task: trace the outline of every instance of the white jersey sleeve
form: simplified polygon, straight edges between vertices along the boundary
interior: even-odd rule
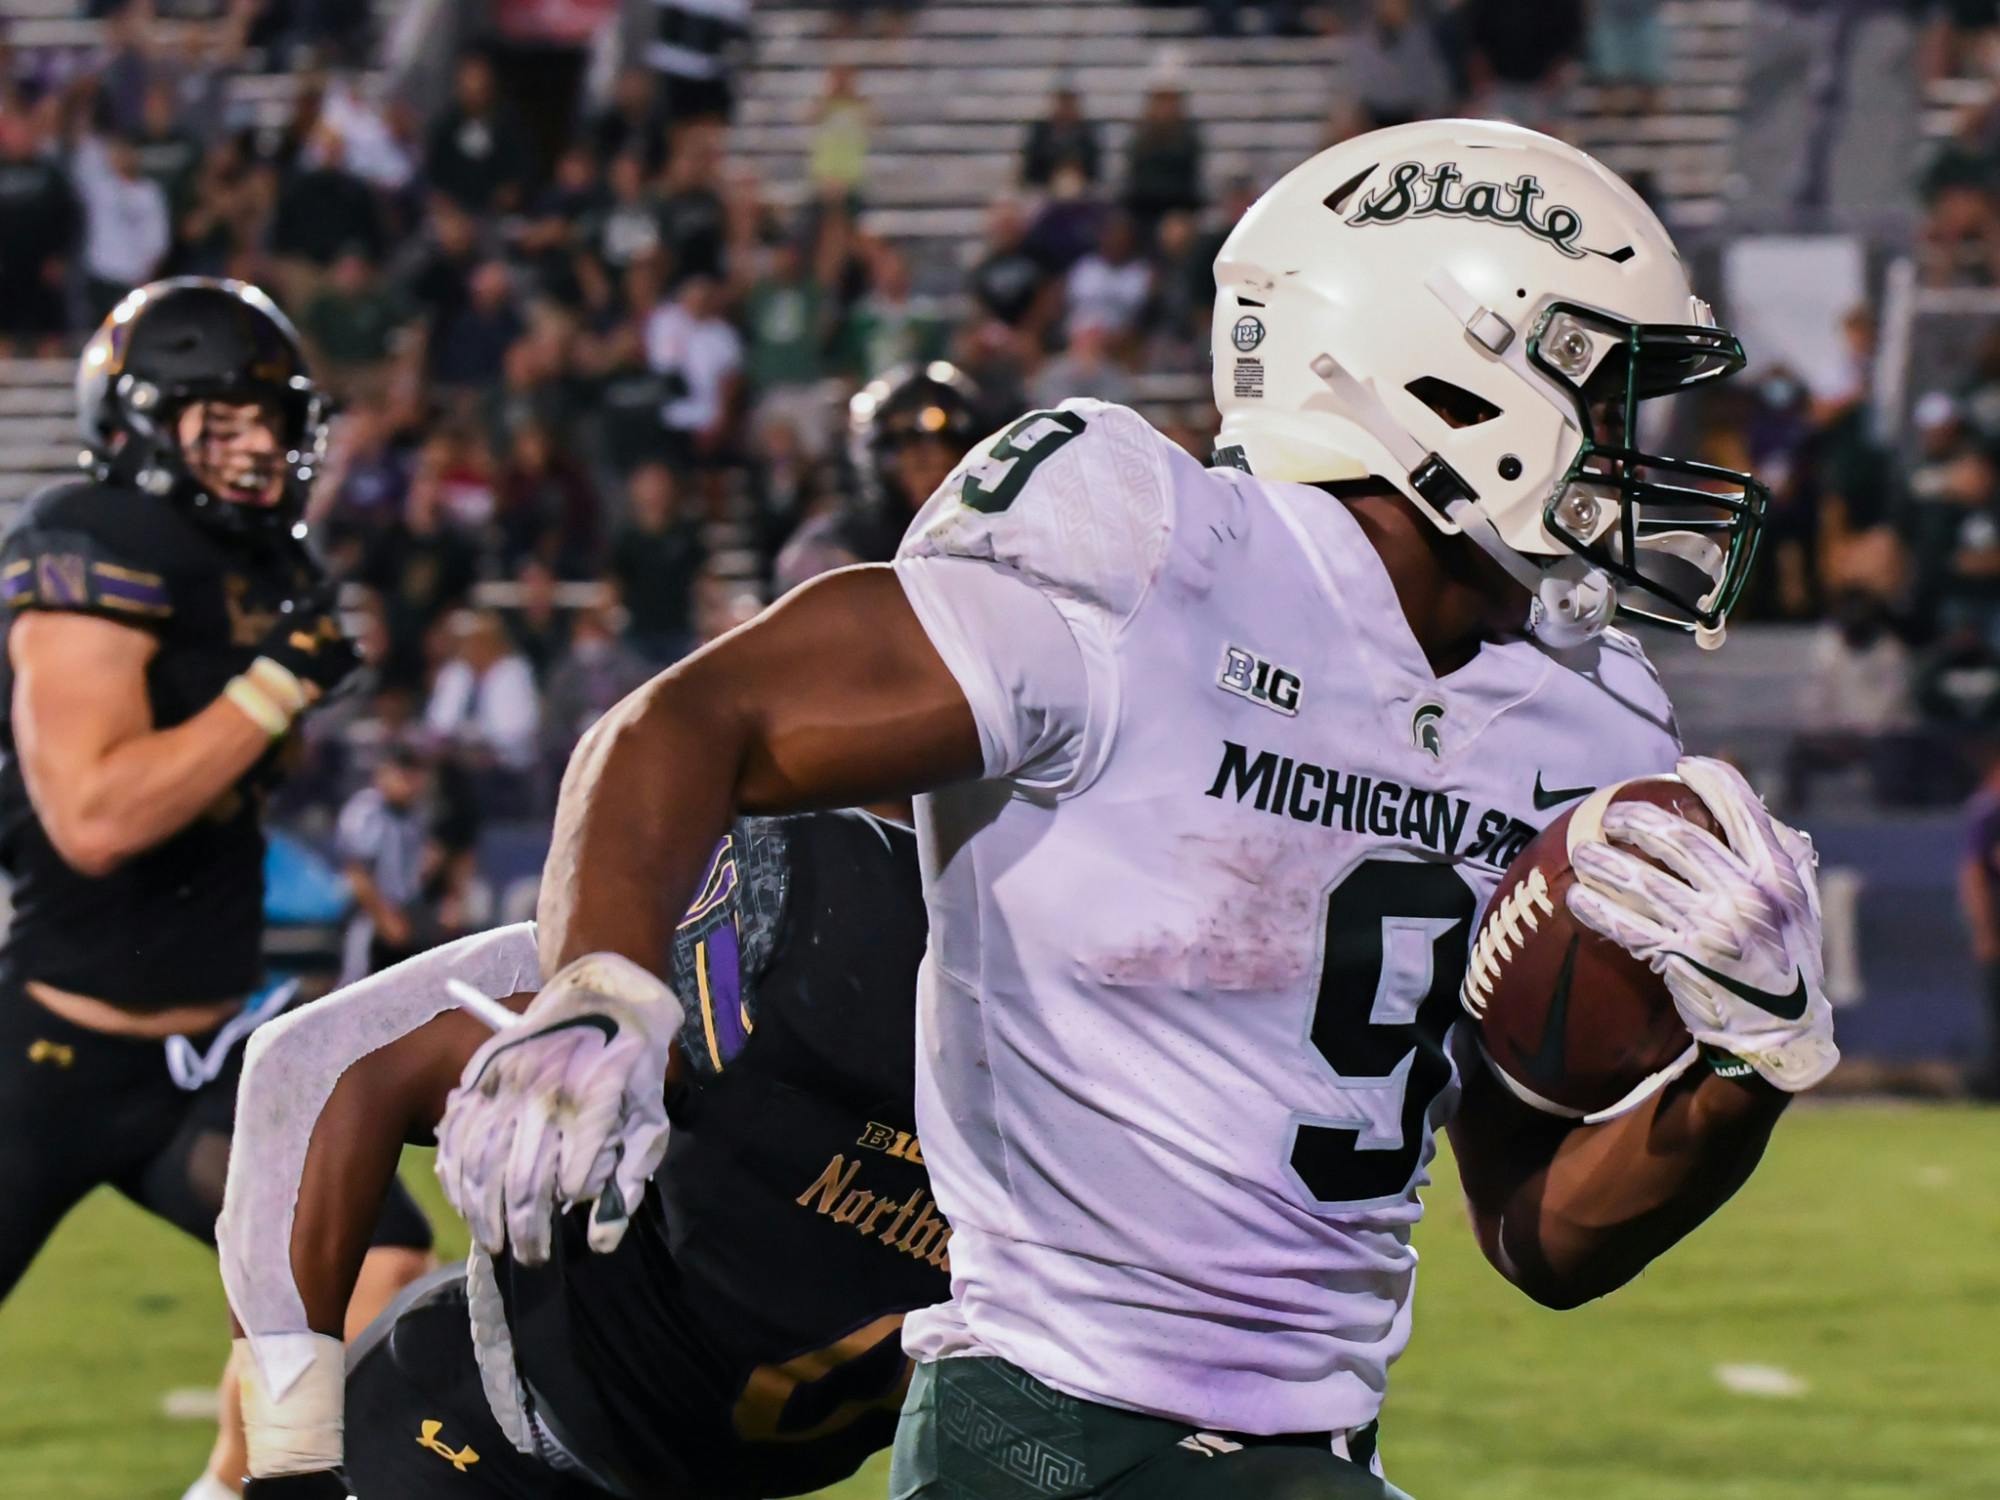
[[[895,567],[922,625],[966,696],[980,730],[986,775],[1064,796],[1084,790],[1102,766],[1116,734],[1120,696],[1115,646],[1162,571],[1172,534],[1173,492],[1161,439],[1134,411],[1104,403],[1079,399],[1023,417],[977,447],[917,515],[898,552]]]

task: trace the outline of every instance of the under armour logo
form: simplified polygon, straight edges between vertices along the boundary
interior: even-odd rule
[[[36,1039],[26,1051],[30,1064],[47,1064],[66,1069],[73,1066],[75,1059],[74,1048],[69,1045],[52,1042],[44,1039]]]
[[[469,1445],[459,1450],[454,1450],[439,1438],[443,1424],[435,1420],[426,1420],[421,1423],[419,1435],[416,1440],[418,1445],[450,1462],[457,1471],[465,1473],[472,1464],[479,1462],[479,1455]]]

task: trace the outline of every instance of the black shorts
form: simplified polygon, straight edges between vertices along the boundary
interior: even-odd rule
[[[0,979],[0,1205],[0,1299],[10,1291],[66,1213],[94,1188],[106,1184],[194,1237],[212,1244],[225,1183],[242,1049],[239,1042],[211,1081],[189,1090],[174,1082],[163,1041],[106,1035],[67,1023],[26,995],[17,981]],[[399,1182],[393,1186],[371,1243],[428,1250],[432,1233],[420,1209]],[[206,1053],[215,1041],[214,1033],[188,1038],[197,1052]]]
[[[403,1292],[348,1351],[345,1434],[346,1472],[357,1500],[614,1500],[608,1491],[516,1451],[487,1406],[474,1355],[462,1267],[451,1267],[421,1279]]]

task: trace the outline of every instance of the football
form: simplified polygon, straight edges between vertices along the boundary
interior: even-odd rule
[[[1693,1045],[1662,980],[1621,948],[1575,921],[1565,901],[1574,877],[1570,852],[1588,839],[1601,838],[1603,812],[1616,800],[1654,802],[1722,837],[1718,824],[1692,788],[1671,774],[1619,782],[1591,794],[1542,831],[1508,867],[1475,936],[1461,999],[1477,1023],[1486,1057],[1517,1097],[1552,1114],[1580,1117],[1611,1109],[1651,1077],[1679,1061]]]

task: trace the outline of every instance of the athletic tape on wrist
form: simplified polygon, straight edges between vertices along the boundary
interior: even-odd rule
[[[301,679],[286,666],[272,658],[260,656],[254,660],[246,670],[246,674],[280,706],[295,715],[309,706],[309,694]]]
[[[225,687],[223,695],[273,739],[281,738],[289,732],[294,715],[285,711],[263,689],[259,684],[246,675],[237,675]]]
[[[260,1479],[337,1469],[344,1456],[344,1403],[345,1349],[341,1340],[311,1332],[235,1339],[249,1475]]]

